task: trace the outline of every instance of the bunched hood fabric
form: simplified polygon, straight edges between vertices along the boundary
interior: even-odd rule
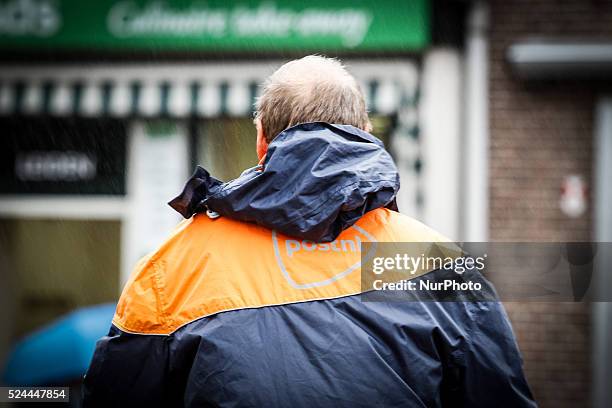
[[[208,171],[198,166],[181,194],[168,204],[186,218],[210,210],[233,219],[255,223],[288,235],[318,242],[331,242],[344,230],[351,226],[367,212],[382,207],[397,210],[395,198],[400,186],[397,168],[380,140],[368,133],[351,126],[317,122],[297,125],[282,132],[270,144],[263,164],[247,170],[239,178],[225,183],[211,176]]]

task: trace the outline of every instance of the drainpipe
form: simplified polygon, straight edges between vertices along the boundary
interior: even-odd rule
[[[593,229],[595,241],[603,243],[598,250],[595,260],[595,278],[594,286],[597,290],[596,299],[592,306],[593,320],[592,339],[593,349],[592,353],[593,375],[593,408],[600,408],[609,407],[612,400],[612,388],[609,381],[612,377],[612,301],[612,272],[609,267],[612,263],[612,253],[605,250],[612,240],[612,184],[609,179],[612,172],[612,96],[599,98],[596,106],[594,144],[594,206]]]
[[[465,165],[463,171],[463,178],[465,185],[463,198],[462,237],[463,241],[482,242],[487,241],[488,237],[489,205],[489,134],[488,111],[488,38],[489,12],[487,2],[479,0],[472,3],[467,22],[466,55],[465,72],[466,76],[465,83],[465,124],[463,161]]]

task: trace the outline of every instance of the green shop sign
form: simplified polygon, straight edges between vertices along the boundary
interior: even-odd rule
[[[221,52],[225,51],[342,50],[385,51],[419,50],[426,46],[429,40],[429,7],[427,0],[325,0],[293,1],[245,0],[240,1],[206,0],[116,0],[0,0],[0,49],[34,49],[69,50],[81,49],[112,50],[206,51]]]

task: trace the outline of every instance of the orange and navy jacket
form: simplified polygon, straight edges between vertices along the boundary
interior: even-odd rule
[[[395,165],[375,137],[348,126],[315,123],[300,125],[280,134],[271,145],[263,164],[230,183],[220,183],[199,167],[181,195],[170,204],[187,218],[160,247],[137,265],[122,293],[109,334],[99,341],[84,383],[84,406],[295,407],[342,407],[535,406],[521,369],[521,359],[507,318],[499,302],[363,301],[360,268],[362,242],[446,242],[444,237],[420,223],[396,212],[394,197],[399,187]]]

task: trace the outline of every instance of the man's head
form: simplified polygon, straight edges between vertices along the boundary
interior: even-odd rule
[[[364,97],[355,79],[338,60],[319,56],[309,56],[285,63],[269,77],[264,84],[262,93],[256,102],[257,152],[260,159],[264,156],[268,145],[281,131],[300,123],[320,121],[331,123],[351,125],[366,131],[371,131],[371,124],[368,116]]]

